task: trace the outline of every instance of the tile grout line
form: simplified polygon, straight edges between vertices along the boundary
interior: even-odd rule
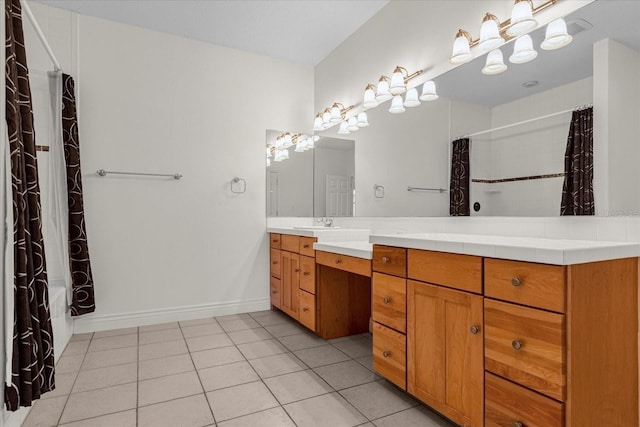
[[[136,427],[140,426],[139,425],[139,394],[140,386],[139,388],[140,378],[140,337],[140,329],[138,326],[138,337],[137,341],[136,360],[136,392],[135,415],[135,423]]]
[[[55,425],[58,426],[60,423],[63,415],[65,411],[73,389],[78,378],[80,374],[82,365],[85,359],[88,352],[88,348],[93,340],[93,333],[89,340],[89,344],[87,345],[87,349],[83,354],[82,360],[79,367],[72,384],[69,390],[69,392],[66,396],[65,403]],[[65,350],[66,352],[66,347]]]
[[[182,325],[179,325],[180,332],[185,342],[185,346],[187,347],[187,354],[188,354],[194,369],[202,390],[202,392],[207,403],[207,405],[212,416],[214,424],[212,425],[217,426],[216,417],[211,406],[211,402],[210,402],[203,384],[198,370],[195,365],[192,354],[187,342],[186,338],[182,329]],[[220,325],[219,324],[216,319],[216,324]],[[200,325],[195,325],[198,326]]]

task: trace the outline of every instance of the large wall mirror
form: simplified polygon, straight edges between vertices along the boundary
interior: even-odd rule
[[[355,212],[355,141],[322,136],[315,138],[313,148],[304,150],[296,150],[297,141],[307,137],[294,138],[294,144],[288,148],[288,159],[276,161],[273,157],[269,158],[267,169],[267,217],[326,217],[353,216]],[[275,146],[277,138],[286,132],[268,129],[266,139],[267,146]]]

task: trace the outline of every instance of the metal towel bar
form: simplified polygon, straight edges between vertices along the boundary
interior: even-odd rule
[[[183,175],[177,173],[173,174],[168,174],[146,173],[131,172],[117,171],[107,171],[103,169],[97,171],[98,175],[102,177],[106,176],[107,174],[128,175],[147,176],[168,177],[172,177],[177,180],[182,179]]]
[[[447,191],[446,189],[440,188],[431,188],[413,187],[409,186],[408,188],[407,186],[407,191],[435,191],[441,193],[443,193]]]

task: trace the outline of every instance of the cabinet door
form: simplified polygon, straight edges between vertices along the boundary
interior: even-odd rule
[[[281,264],[282,271],[281,271],[282,301],[282,310],[290,316],[297,320],[298,316],[299,280],[299,255],[292,252],[282,251],[281,256],[282,261]]]
[[[414,281],[408,281],[407,300],[408,391],[460,425],[483,426],[483,401],[484,383],[483,360],[483,300],[481,296]]]
[[[270,279],[270,297],[271,305],[281,310],[281,280],[272,276]]]

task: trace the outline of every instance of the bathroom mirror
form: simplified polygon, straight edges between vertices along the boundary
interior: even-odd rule
[[[640,1],[596,1],[565,17],[573,42],[562,49],[550,51],[539,49],[547,27],[541,27],[531,33],[534,48],[539,52],[537,58],[527,64],[513,64],[509,62],[515,43],[509,43],[501,47],[507,69],[503,74],[488,76],[481,72],[486,60],[486,55],[434,78],[441,99],[396,115],[387,113],[387,103],[368,111],[371,127],[359,133],[356,154],[357,180],[360,190],[357,195],[358,216],[448,216],[449,194],[438,190],[449,186],[451,141],[458,137],[471,135],[471,197],[472,215],[529,216],[559,216],[564,167],[564,155],[572,110],[596,102],[594,88],[603,94],[602,85],[610,84],[601,72],[594,82],[594,44],[608,39],[631,50],[633,58],[640,56]],[[628,105],[624,99],[618,99],[622,104],[618,108],[638,110],[634,117],[640,117],[637,100]],[[516,126],[510,126],[528,119],[550,116]],[[384,188],[384,197],[375,191],[380,185]],[[598,57],[596,64],[611,60]],[[483,132],[505,126],[502,131]],[[477,212],[472,208],[476,201],[480,207]],[[425,189],[408,192],[409,187]],[[596,115],[594,121],[597,127],[600,117]],[[630,59],[630,64],[636,64],[638,59]],[[615,99],[607,97],[609,105]],[[594,134],[596,148],[598,135]]]
[[[295,151],[295,145],[288,149],[289,159],[276,161],[272,156],[269,160],[270,164],[266,169],[267,217],[293,217],[354,216],[354,204],[355,180],[354,141],[322,136],[314,142],[314,148],[303,151]],[[267,145],[275,145],[276,138],[285,132],[267,129],[266,138]]]

